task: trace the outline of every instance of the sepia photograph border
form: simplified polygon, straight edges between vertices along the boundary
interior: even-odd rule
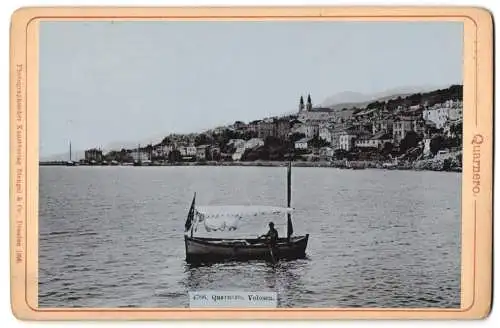
[[[11,303],[13,313],[20,320],[103,320],[107,319],[148,320],[188,319],[193,320],[222,319],[484,319],[490,313],[492,300],[492,261],[493,207],[492,198],[493,176],[493,21],[491,13],[484,8],[464,7],[386,7],[30,7],[20,8],[12,14],[10,37],[10,235]],[[38,308],[38,264],[39,114],[39,37],[40,21],[79,20],[100,21],[113,20],[221,20],[244,21],[254,20],[335,21],[448,21],[463,22],[464,33],[463,66],[464,137],[461,200],[461,307],[456,309],[436,308],[303,308],[249,309],[109,308]]]

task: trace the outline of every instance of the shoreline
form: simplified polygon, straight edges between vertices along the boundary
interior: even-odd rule
[[[462,173],[461,167],[454,167],[447,169],[439,168],[441,167],[426,168],[414,167],[418,162],[387,166],[383,166],[383,163],[368,161],[353,161],[347,166],[344,161],[337,161],[329,162],[325,161],[307,162],[293,161],[291,166],[296,167],[335,168],[349,170],[377,169],[382,170],[430,171],[443,172],[449,172]],[[185,162],[163,163],[154,163],[142,165],[122,164],[117,164],[113,165],[107,164],[69,164],[66,162],[40,162],[38,166],[65,166],[76,167],[80,166],[87,167],[167,167],[192,166],[224,166],[233,167],[237,166],[242,167],[287,167],[288,161],[262,161],[240,162],[222,162],[208,161],[206,162]]]

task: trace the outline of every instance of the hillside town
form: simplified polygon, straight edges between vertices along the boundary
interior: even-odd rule
[[[165,165],[252,165],[293,161],[306,166],[331,166],[353,168],[382,167],[387,168],[461,171],[463,102],[462,97],[462,85],[453,85],[448,88],[380,101],[375,101],[362,108],[353,108],[334,109],[329,107],[315,106],[311,94],[304,95],[297,99],[297,109],[295,114],[276,117],[270,117],[248,122],[237,121],[228,126],[220,126],[198,133],[168,135],[156,144],[139,145],[134,149],[122,149],[105,152],[97,148],[85,150],[85,158],[74,164],[83,165],[131,165],[140,166]]]

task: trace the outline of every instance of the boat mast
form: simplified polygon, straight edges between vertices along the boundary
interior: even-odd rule
[[[291,206],[291,162],[288,163],[287,176],[287,207],[290,208]],[[291,218],[291,214],[288,210],[287,217],[287,240],[290,241],[290,238],[293,233],[293,226]]]
[[[71,141],[69,141],[69,160],[71,163],[72,159],[72,152],[71,145]]]

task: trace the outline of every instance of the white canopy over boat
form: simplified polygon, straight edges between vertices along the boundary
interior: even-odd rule
[[[255,216],[272,215],[277,215],[291,213],[293,209],[292,208],[269,206],[258,206],[236,205],[231,205],[229,206],[198,206],[194,208],[195,223],[197,227],[199,222],[203,222],[206,232],[215,231],[237,230],[240,220]]]
[[[290,213],[294,210],[292,208],[269,206],[257,206],[253,205],[249,206],[245,205],[231,205],[227,206],[195,206],[195,212],[205,218],[215,218],[225,216],[254,216],[270,214],[285,214]]]
[[[260,205],[236,205],[214,206],[200,206],[196,205],[196,192],[194,195],[192,201],[185,223],[185,231],[186,235],[190,231],[191,237],[193,237],[193,232],[197,230],[198,224],[202,221],[207,232],[214,231],[229,231],[236,230],[241,221],[248,221],[249,217],[285,214],[287,218],[287,238],[289,239],[293,232],[293,226],[290,213],[294,210],[291,207],[291,163],[288,163],[287,178],[287,207],[283,207]]]

